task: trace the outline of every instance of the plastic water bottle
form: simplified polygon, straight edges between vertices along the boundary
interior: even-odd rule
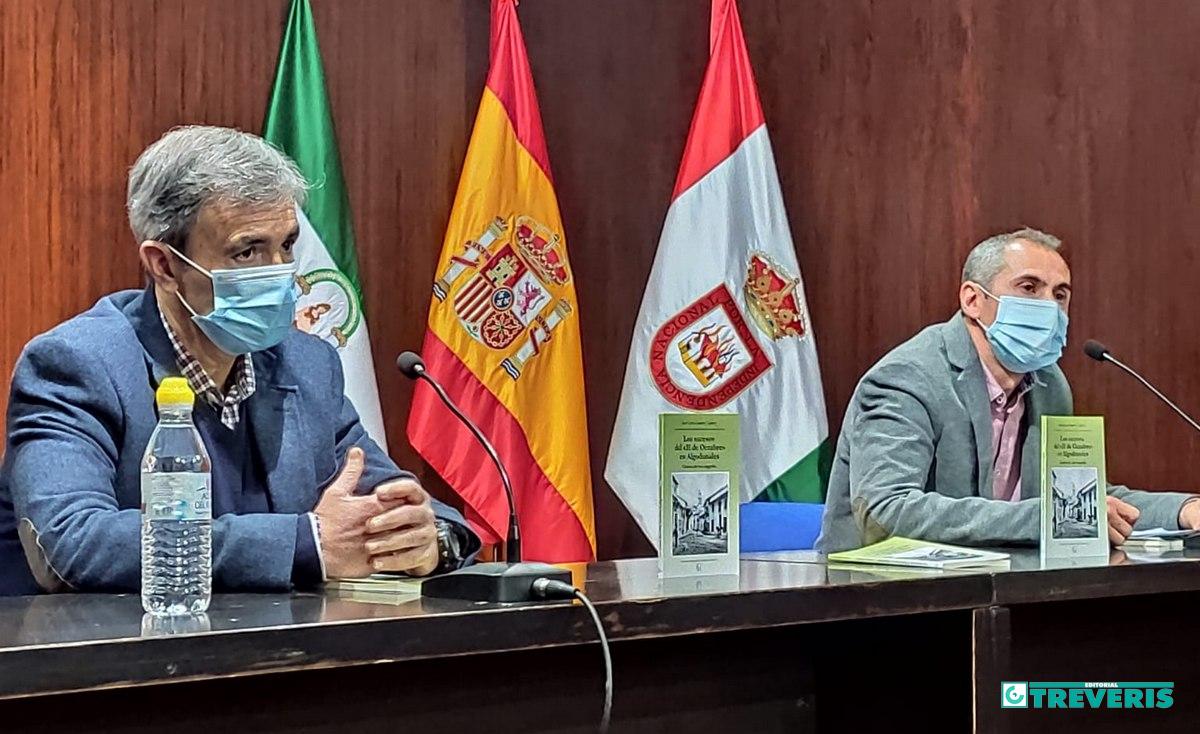
[[[159,422],[152,435],[142,462],[141,477],[142,540],[141,544],[142,602],[145,611],[154,616],[171,616],[201,613],[208,609],[211,593],[211,461],[192,419],[194,396],[184,378],[171,377],[163,380],[156,393]]]

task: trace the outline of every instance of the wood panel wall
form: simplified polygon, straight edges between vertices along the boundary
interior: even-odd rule
[[[1199,489],[1200,438],[1119,374],[1076,356],[1082,340],[1094,335],[1140,366],[1183,404],[1200,410],[1200,339],[1192,295],[1200,276],[1200,179],[1200,5],[1190,0],[936,0],[912,3],[859,0],[741,0],[742,15],[762,94],[816,331],[831,422],[835,429],[858,376],[892,345],[953,311],[960,263],[973,241],[1028,223],[1058,233],[1068,244],[1076,285],[1067,368],[1080,411],[1108,415],[1111,476],[1137,486]],[[141,149],[174,124],[202,122],[260,129],[287,0],[3,0],[0,4],[0,374],[8,375],[26,339],[81,310],[107,292],[140,284],[135,249],[123,212],[124,173]],[[707,0],[525,0],[520,5],[580,295],[601,557],[643,553],[649,548],[601,477],[629,339],[674,178],[707,53]],[[376,362],[394,456],[411,467],[416,460],[402,439],[410,391],[391,365],[397,352],[420,344],[433,269],[486,70],[487,0],[313,0],[358,234]]]

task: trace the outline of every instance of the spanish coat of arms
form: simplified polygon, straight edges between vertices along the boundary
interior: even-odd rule
[[[556,329],[573,311],[566,298],[556,297],[551,289],[569,283],[570,277],[560,235],[529,216],[519,215],[507,221],[497,216],[476,239],[465,242],[462,252],[453,256],[433,285],[433,294],[440,302],[450,299],[461,326],[475,340],[494,350],[507,351],[520,340],[519,346],[500,363],[513,380],[518,379],[524,366],[541,351]]]

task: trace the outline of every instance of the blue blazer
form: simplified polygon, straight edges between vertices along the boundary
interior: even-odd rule
[[[7,445],[0,477],[0,593],[32,593],[37,589],[18,535],[19,525],[27,547],[40,546],[40,556],[65,584],[80,590],[135,590],[140,588],[140,462],[157,420],[153,390],[164,377],[179,373],[174,352],[161,321],[152,286],[143,291],[123,291],[101,299],[92,309],[31,340],[20,356],[13,375],[7,422]],[[272,513],[219,516],[213,522],[213,585],[225,589],[287,589],[291,586],[294,558],[311,536],[308,517],[324,487],[334,479],[350,447],[362,447],[366,460],[359,491],[368,492],[381,482],[412,475],[399,469],[366,433],[353,406],[343,393],[343,374],[337,351],[316,337],[294,330],[279,346],[253,355],[257,389],[248,400],[249,428],[265,466]],[[436,516],[466,526],[458,511],[434,501]]]

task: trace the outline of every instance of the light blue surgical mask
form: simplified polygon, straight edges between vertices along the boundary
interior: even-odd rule
[[[269,349],[281,343],[293,326],[297,288],[295,278],[297,267],[294,263],[234,269],[218,269],[210,272],[168,245],[177,256],[211,280],[213,289],[213,310],[205,315],[199,315],[177,291],[179,299],[191,314],[193,322],[221,350],[233,356]]]
[[[1056,301],[1012,296],[996,297],[981,285],[975,284],[985,294],[998,302],[997,316],[990,326],[980,323],[997,359],[1010,372],[1024,374],[1048,367],[1058,362],[1065,347],[1069,320],[1066,314]]]

